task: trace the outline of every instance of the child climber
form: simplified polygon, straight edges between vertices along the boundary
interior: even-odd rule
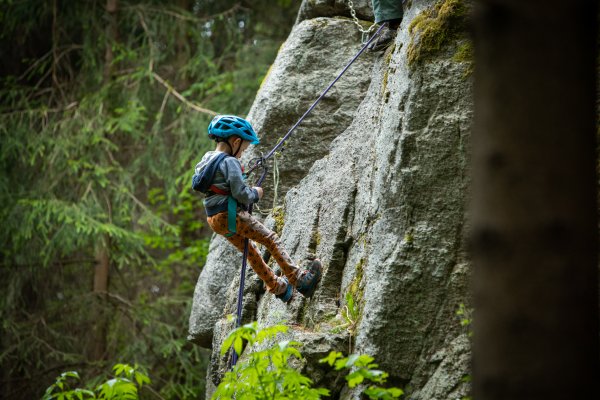
[[[218,115],[211,122],[208,128],[209,138],[216,141],[216,149],[205,154],[200,162],[196,165],[194,179],[205,171],[211,170],[215,176],[207,182],[209,186],[204,201],[208,223],[214,232],[223,236],[243,253],[245,238],[251,239],[248,254],[248,259],[252,268],[266,285],[267,290],[286,303],[291,300],[294,286],[305,297],[311,297],[322,276],[322,266],[319,260],[313,260],[304,271],[295,265],[283,247],[277,234],[267,228],[247,212],[247,207],[262,198],[264,190],[260,187],[249,187],[245,184],[239,159],[250,144],[259,144],[259,139],[249,122],[242,118],[230,115]],[[285,276],[279,277],[266,265],[252,240],[265,246],[281,268]],[[237,211],[235,221],[229,216]]]

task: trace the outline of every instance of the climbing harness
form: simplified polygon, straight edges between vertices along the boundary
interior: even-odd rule
[[[334,85],[344,74],[360,55],[365,51],[368,46],[380,33],[387,23],[383,23],[371,38],[365,42],[360,50],[349,62],[338,75],[321,94],[285,135],[270,151],[266,156],[262,155],[250,161],[251,166],[246,174],[248,176],[259,167],[262,168],[262,173],[255,186],[261,186],[268,172],[268,168],[266,163],[279,150],[300,124],[310,113]],[[244,248],[241,272],[240,277],[240,284],[238,292],[237,309],[236,327],[241,327],[242,307],[242,303],[245,280],[245,274],[247,266],[247,261],[249,245],[249,238],[244,239]],[[239,355],[233,350],[230,368],[236,365]],[[248,209],[248,213],[252,214],[253,205],[251,204]]]
[[[366,30],[363,28],[358,19],[356,15],[356,11],[354,8],[354,4],[352,0],[348,0],[348,4],[353,21],[362,35],[361,38],[361,43],[364,44],[369,41],[369,35],[374,28],[375,30],[376,24],[374,23]]]
[[[210,191],[220,195],[228,196],[227,201],[228,223],[228,232],[223,236],[227,237],[231,237],[236,234],[237,230],[236,222],[237,216],[237,211],[238,203],[233,196],[232,197],[230,192],[219,188],[211,184]]]

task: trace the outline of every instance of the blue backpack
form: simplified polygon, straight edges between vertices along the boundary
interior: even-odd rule
[[[192,189],[205,194],[212,190],[211,189],[212,184],[216,171],[218,170],[219,166],[224,159],[230,155],[226,153],[221,153],[209,162],[199,171],[193,175],[192,180]]]
[[[226,157],[230,157],[230,155],[226,153],[221,153],[209,162],[199,171],[194,173],[192,180],[192,189],[199,192],[206,194],[210,192],[228,196],[228,233],[224,236],[230,237],[236,234],[237,201],[228,192],[218,188],[212,184],[215,175],[221,163]]]

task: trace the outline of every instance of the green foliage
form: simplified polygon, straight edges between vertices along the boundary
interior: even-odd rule
[[[358,320],[359,314],[358,309],[356,304],[355,306],[354,300],[352,294],[352,292],[348,292],[346,295],[346,305],[344,315],[345,318],[350,324],[355,325],[357,320]]]
[[[57,399],[58,400],[80,400],[87,399],[110,400],[134,400],[139,399],[139,391],[143,386],[151,383],[150,378],[137,366],[133,367],[127,364],[117,364],[113,367],[114,377],[96,386],[94,390],[77,388],[69,390],[68,377],[78,381],[80,379],[79,374],[75,371],[64,372],[57,378],[55,383],[48,387],[42,399],[47,400]]]
[[[347,330],[350,335],[354,335],[360,318],[360,312],[357,304],[355,304],[355,301],[351,291],[346,292],[346,304],[342,310],[342,317],[344,321],[341,325],[336,326],[333,330],[334,333],[340,333],[343,329]]]
[[[404,393],[401,389],[393,387],[391,388],[386,388],[379,386],[385,384],[389,374],[381,370],[377,369],[378,365],[373,363],[374,358],[365,354],[361,355],[353,354],[347,357],[343,357],[342,353],[335,351],[331,351],[328,356],[320,360],[320,363],[326,363],[331,366],[334,366],[335,370],[351,369],[350,373],[345,377],[349,387],[353,388],[361,384],[369,382],[369,385],[362,392],[371,399],[395,399],[400,397]]]
[[[469,5],[467,0],[439,0],[431,7],[425,10],[415,17],[409,26],[410,40],[407,51],[407,59],[409,65],[413,65],[440,51],[444,46],[465,35],[466,29],[466,22],[469,9]]]
[[[69,389],[69,377],[72,380],[80,380],[79,374],[75,371],[67,371],[69,372],[64,372],[56,379],[55,383],[48,387],[42,399],[45,400],[58,399],[62,400],[89,399],[95,399],[96,397],[94,392],[89,390],[77,388],[75,389]]]
[[[471,337],[473,333],[471,327],[473,320],[472,314],[474,309],[468,308],[463,304],[465,303],[460,303],[456,313],[460,320],[460,324],[467,329],[468,336]]]
[[[470,339],[473,334],[472,327],[473,319],[472,315],[474,309],[466,307],[464,303],[460,303],[458,308],[456,314],[460,321],[460,325],[466,329],[467,334]],[[467,374],[462,377],[461,382],[466,383],[470,383],[472,379],[471,374]],[[471,396],[463,396],[460,400],[472,400]]]
[[[115,377],[99,385],[96,390],[99,394],[98,399],[114,399],[133,400],[138,399],[138,388],[142,388],[144,384],[149,384],[150,380],[147,375],[126,364],[118,364],[113,367]]]
[[[199,109],[246,115],[262,79],[293,22],[299,2],[262,0],[242,5],[234,0],[178,2],[155,0],[119,0],[113,28],[104,1],[71,2],[23,0],[3,0],[0,12],[0,45],[3,61],[0,70],[0,197],[1,242],[0,311],[3,333],[0,356],[3,393],[9,398],[18,392],[23,398],[37,398],[53,380],[53,372],[65,365],[80,365],[83,379],[101,379],[97,372],[123,358],[147,366],[161,396],[174,399],[202,397],[207,354],[186,341],[187,325],[195,282],[206,258],[211,231],[204,224],[200,197],[189,190],[192,169],[202,154],[212,146],[205,133],[212,114]],[[106,295],[92,294],[93,273],[100,254],[109,254],[110,282]],[[105,340],[103,357],[94,359],[91,354],[96,342]]]
[[[355,275],[348,287],[345,297],[345,304],[340,315],[343,321],[341,324],[337,324],[332,330],[333,333],[338,333],[345,329],[353,337],[355,333],[361,318],[362,310],[362,305],[364,294],[364,282],[363,284],[364,264],[365,260],[361,259],[357,264],[355,270]]]
[[[225,354],[232,349],[238,354],[244,353],[232,371],[227,372],[213,395],[212,399],[318,399],[329,394],[329,390],[322,388],[311,388],[312,381],[290,365],[303,359],[299,349],[302,343],[286,340],[277,341],[278,334],[285,334],[289,327],[281,325],[261,328],[254,322],[233,330],[222,344],[221,355]],[[383,388],[389,375],[385,372],[377,369],[378,365],[373,363],[374,359],[370,356],[353,354],[345,358],[340,352],[333,351],[319,362],[334,366],[336,371],[350,369],[345,378],[350,388],[354,388],[361,384],[370,383],[361,391],[371,399],[397,399],[404,393],[400,388]]]
[[[329,394],[329,390],[322,388],[311,388],[312,381],[293,368],[289,364],[292,359],[303,360],[298,348],[302,343],[286,340],[276,342],[277,334],[287,332],[288,328],[282,325],[277,325],[260,329],[255,321],[232,331],[224,342],[221,348],[221,353],[225,354],[232,346],[237,354],[242,354],[243,346],[246,342],[250,350],[236,365],[232,371],[228,371],[213,395],[212,399],[265,399],[318,399]]]

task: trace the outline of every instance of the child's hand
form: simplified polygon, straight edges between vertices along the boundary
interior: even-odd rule
[[[263,191],[262,187],[253,187],[253,189],[255,189],[258,193],[259,198],[260,200],[263,196]]]

